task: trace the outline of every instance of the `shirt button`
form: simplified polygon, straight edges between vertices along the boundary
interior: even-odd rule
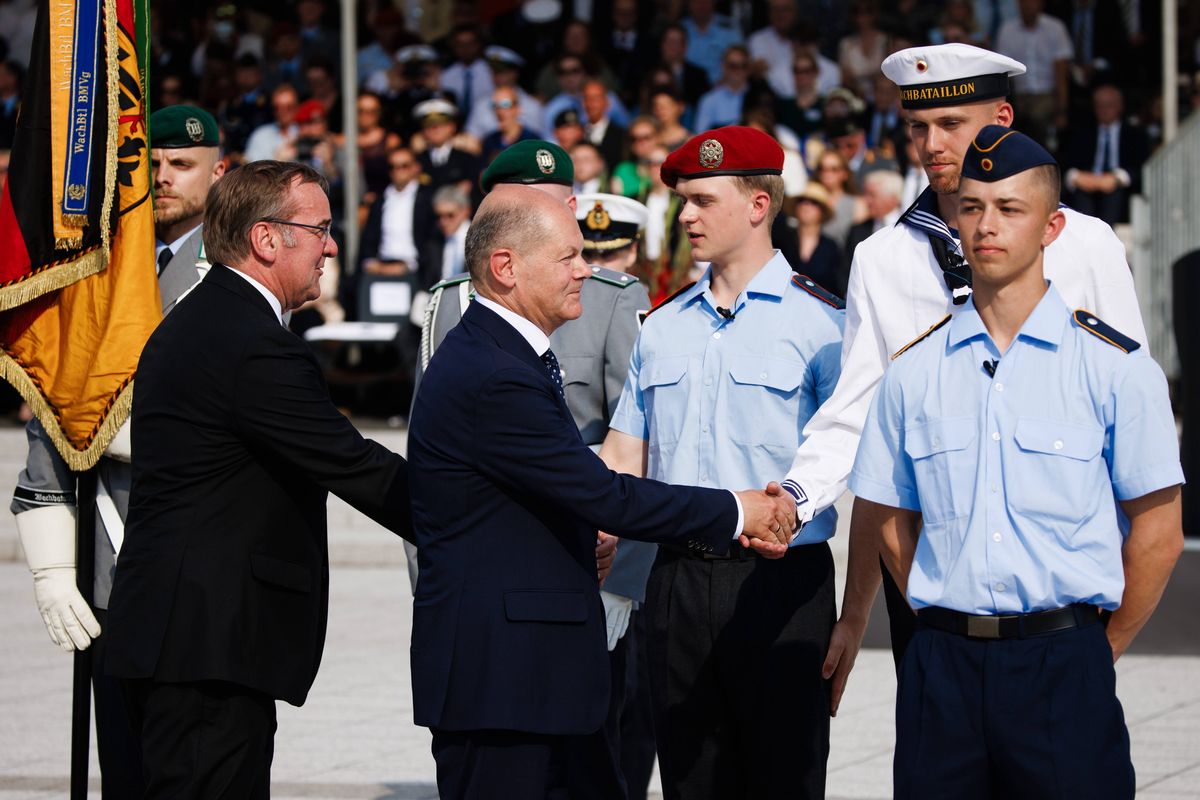
[[[998,431],[992,433],[992,438],[994,441],[998,441],[1002,438],[1001,437],[1000,433]]]
[[[710,429],[709,425],[707,424],[706,424],[702,426],[702,432],[704,433],[708,433]]]
[[[1061,450],[1065,443],[1061,440],[1056,440],[1053,444],[1054,450]]]
[[[994,387],[996,392],[1000,392],[1004,391],[1004,385],[1001,383],[996,383]]]
[[[721,338],[721,334],[719,331],[713,333],[712,338],[715,339],[719,340]]]
[[[1002,536],[1000,532],[994,532],[992,535],[993,540],[996,542],[1002,542]]]
[[[995,591],[1002,592],[1006,591],[1007,586],[1003,582],[999,582],[995,584]]]
[[[711,386],[712,384],[712,379],[711,377],[707,377],[704,381],[704,385],[707,386]]]
[[[701,481],[707,481],[709,477],[707,473],[701,475],[700,478]]]
[[[763,380],[767,379],[769,373],[763,372],[761,373],[760,374],[760,379],[764,379]]]
[[[990,487],[990,491],[993,493],[997,493],[999,486],[995,484],[991,484]]]
[[[933,446],[937,447],[940,446],[941,442],[940,438],[936,437],[934,437],[932,441]]]

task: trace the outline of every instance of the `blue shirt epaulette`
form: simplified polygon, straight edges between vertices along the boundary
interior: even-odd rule
[[[590,277],[603,283],[621,288],[625,288],[638,283],[637,279],[633,276],[628,274],[598,266],[592,265],[590,268],[592,273]]]
[[[792,278],[792,283],[809,294],[836,309],[840,310],[844,310],[846,306],[844,300],[831,292],[827,290],[812,279],[805,275],[797,275]]]
[[[897,351],[890,357],[894,360],[911,348],[930,336],[937,330],[948,322],[952,318],[952,314],[948,314],[913,340]]]
[[[1073,313],[1073,321],[1083,329],[1100,339],[1126,353],[1132,353],[1141,347],[1140,343],[1116,330],[1085,309],[1076,309]]]
[[[667,305],[678,296],[695,285],[695,280],[682,286],[673,293],[665,298],[650,309],[644,313],[643,320],[660,308]]]
[[[431,288],[431,292],[451,286],[457,285],[469,280],[471,275],[467,272],[463,272],[449,277],[436,284]]]

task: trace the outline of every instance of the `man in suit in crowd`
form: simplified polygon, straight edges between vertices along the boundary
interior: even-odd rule
[[[840,296],[844,296],[848,286],[850,269],[856,247],[877,231],[896,224],[904,210],[901,204],[904,188],[904,179],[900,174],[889,169],[872,171],[865,176],[863,195],[869,215],[867,219],[852,226],[848,232],[843,251],[843,262],[834,283],[833,291]]]
[[[359,258],[363,273],[394,276],[413,275],[416,284],[413,289],[423,289],[437,281],[439,264],[430,257],[429,240],[434,230],[433,189],[420,180],[421,164],[410,148],[400,147],[388,154],[390,183],[370,207],[361,235]]]
[[[93,688],[96,707],[97,744],[104,798],[136,797],[143,793],[140,750],[126,714],[118,682],[100,672],[106,644],[107,612],[117,552],[122,540],[132,478],[129,423],[124,426],[99,462],[94,574],[91,609],[76,588],[76,479],[41,425],[35,418],[27,426],[29,449],[24,470],[19,475],[11,506],[27,561],[34,576],[35,598],[52,640],[66,652],[93,647]],[[217,124],[209,113],[193,106],[179,105],[158,109],[151,117],[151,145],[160,294],[164,313],[207,272],[201,237],[205,200],[209,187],[223,175]]]
[[[206,249],[216,266],[154,332],[142,353],[132,415],[133,475],[128,522],[109,607],[107,673],[122,679],[134,727],[140,736],[147,797],[268,797],[277,698],[302,705],[315,677],[324,644],[328,588],[326,497],[330,490],[400,535],[411,535],[406,466],[402,458],[361,436],[331,402],[317,362],[305,344],[282,325],[282,313],[318,296],[322,265],[338,251],[329,234],[331,215],[323,177],[303,164],[266,161],[249,164],[224,177],[209,193],[205,229]]]
[[[419,103],[412,112],[419,122],[427,147],[417,158],[423,171],[422,182],[436,189],[448,184],[457,184],[469,192],[480,169],[479,159],[476,155],[456,147],[454,141],[458,131],[458,107],[438,97]]]
[[[1064,183],[1069,192],[1071,206],[1081,213],[1097,216],[1111,225],[1129,222],[1130,197],[1141,192],[1143,167],[1150,154],[1149,138],[1141,126],[1123,121],[1124,99],[1120,89],[1112,85],[1101,85],[1093,90],[1093,124],[1082,128],[1071,137],[1063,157],[1065,171]]]
[[[584,86],[582,94],[582,103],[587,120],[585,138],[598,149],[610,169],[626,157],[626,129],[614,123],[609,115],[610,104],[606,87],[600,80],[589,80]]]
[[[640,539],[677,542],[697,551],[724,553],[736,538],[771,555],[781,555],[795,511],[770,494],[669,486],[613,473],[584,445],[564,399],[561,371],[548,339],[553,330],[581,314],[580,290],[590,271],[581,257],[582,238],[573,216],[561,201],[531,187],[505,186],[485,197],[468,234],[467,261],[477,296],[430,363],[413,411],[409,443],[414,520],[420,565],[413,620],[412,665],[415,722],[431,728],[441,797],[563,797],[623,797],[601,728],[608,707],[609,669],[605,651],[604,615],[596,582],[594,547],[597,528]]]

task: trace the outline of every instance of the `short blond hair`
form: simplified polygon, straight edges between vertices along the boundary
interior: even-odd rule
[[[742,193],[748,197],[752,197],[756,193],[761,191],[767,193],[770,199],[770,204],[766,221],[769,226],[781,210],[783,205],[785,193],[783,178],[779,175],[766,175],[734,176],[735,184]]]

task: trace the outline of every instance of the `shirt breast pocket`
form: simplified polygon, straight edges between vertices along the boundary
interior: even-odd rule
[[[973,446],[977,435],[977,420],[973,417],[937,419],[905,428],[904,448],[913,465],[923,520],[927,523],[935,523],[967,515],[973,503],[976,471],[978,467],[976,450]]]
[[[799,443],[800,425],[797,395],[805,374],[806,365],[801,362],[769,357],[741,357],[728,368],[731,381],[729,402],[725,407],[731,412],[727,419],[719,420],[727,425],[730,437],[737,443],[785,449],[791,456]]]
[[[659,358],[647,361],[643,364],[638,376],[638,384],[642,395],[646,420],[649,426],[648,445],[653,447],[676,442],[681,437],[687,413],[688,399],[688,388],[685,384],[689,358],[685,355]]]
[[[1079,523],[1093,515],[1099,500],[1106,493],[1098,491],[1108,485],[1107,470],[1100,456],[1103,447],[1105,431],[1099,424],[1087,425],[1027,417],[1020,417],[1017,422],[1015,436],[1017,447],[1018,469],[1012,473],[1017,477],[1016,484],[1008,486],[1008,502],[1014,509],[1041,520],[1059,530],[1057,523],[1067,523],[1065,530],[1073,533]]]

